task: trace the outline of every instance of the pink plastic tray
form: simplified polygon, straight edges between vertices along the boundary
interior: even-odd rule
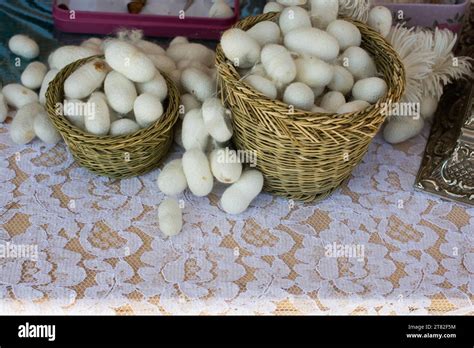
[[[438,27],[442,29],[447,28],[456,33],[461,31],[465,14],[469,6],[469,0],[460,0],[455,4],[406,3],[401,4],[395,3],[388,3],[388,0],[377,0],[376,3],[387,7],[393,12],[395,17],[397,16],[399,11],[403,11],[404,17],[401,22],[406,22],[407,26],[419,26],[429,28],[433,28]]]
[[[57,0],[53,1],[53,17],[56,28],[63,32],[97,34],[102,34],[106,35],[114,33],[119,28],[137,28],[143,30],[146,36],[168,37],[183,36],[201,39],[211,39],[218,40],[223,32],[235,23],[239,17],[239,0],[235,0],[234,11],[234,17],[223,19],[218,19],[203,17],[187,17],[184,19],[180,19],[176,16],[167,16],[159,15],[100,12],[75,11],[75,19],[70,19],[70,12],[57,6]]]

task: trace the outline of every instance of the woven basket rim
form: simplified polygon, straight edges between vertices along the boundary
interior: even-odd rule
[[[74,125],[65,117],[63,113],[58,114],[54,111],[58,102],[64,105],[64,86],[60,87],[63,97],[61,101],[55,100],[54,89],[55,85],[59,84],[69,76],[78,68],[87,63],[96,59],[104,59],[104,55],[97,55],[77,60],[64,67],[49,84],[46,94],[46,107],[49,117],[59,132],[65,137],[79,140],[84,143],[107,145],[112,146],[111,149],[118,144],[129,143],[145,139],[155,134],[164,132],[173,127],[179,116],[173,115],[172,108],[173,102],[179,103],[179,98],[175,98],[179,93],[177,88],[169,76],[164,72],[157,70],[164,78],[166,82],[168,90],[167,98],[162,102],[163,108],[163,113],[161,117],[151,125],[145,128],[141,128],[137,131],[126,135],[95,135],[79,128]]]
[[[400,99],[405,90],[406,80],[406,74],[405,69],[399,55],[387,41],[380,34],[363,22],[344,16],[340,16],[337,18],[346,20],[354,24],[358,27],[362,26],[367,31],[374,37],[385,41],[388,51],[387,53],[392,55],[396,58],[394,63],[396,64],[401,74],[401,78],[403,82],[403,86],[394,86],[384,79],[388,86],[387,93],[375,103],[359,111],[355,112],[341,114],[333,113],[315,113],[310,111],[294,108],[294,112],[291,113],[287,112],[289,105],[280,100],[271,99],[259,92],[243,81],[243,77],[238,72],[234,65],[225,57],[220,42],[216,48],[216,66],[219,72],[227,70],[233,78],[232,84],[244,94],[252,94],[257,96],[251,100],[256,103],[262,102],[267,103],[271,101],[273,105],[280,108],[280,112],[274,115],[282,120],[291,120],[292,124],[297,127],[300,122],[305,128],[312,127],[320,129],[320,124],[331,124],[336,128],[339,123],[343,125],[347,123],[348,119],[355,121],[363,121],[363,115],[371,111],[376,108],[381,108],[382,104],[392,104],[394,99]],[[248,17],[236,23],[232,28],[247,29],[246,23],[250,20],[258,22],[266,20],[273,21],[279,19],[280,13],[274,12],[270,12],[254,16]],[[396,98],[390,98],[389,95],[394,95]],[[377,57],[373,57],[375,62],[377,62]],[[362,37],[362,44],[364,41],[364,37]]]

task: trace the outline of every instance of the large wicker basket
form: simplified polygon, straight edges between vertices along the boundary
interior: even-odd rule
[[[257,167],[264,174],[265,182],[264,188],[268,191],[288,198],[305,201],[321,200],[330,195],[343,181],[349,177],[354,167],[359,163],[366,152],[369,144],[385,120],[384,104],[399,102],[405,88],[405,71],[398,55],[382,36],[361,22],[345,18],[357,26],[362,33],[362,46],[374,56],[378,70],[388,85],[388,92],[376,105],[372,105],[363,111],[344,115],[315,113],[299,110],[289,113],[288,105],[280,101],[271,100],[244,83],[232,63],[225,58],[221,46],[217,47],[216,61],[222,100],[232,111],[232,120],[234,128],[234,143],[239,150],[251,151],[256,157]],[[247,18],[237,23],[235,27],[247,30],[260,21],[268,20],[277,21],[279,13],[268,13],[261,15]]]
[[[164,113],[158,121],[149,127],[125,136],[97,136],[86,132],[72,125],[63,114],[57,112],[56,106],[64,101],[64,80],[82,65],[94,59],[103,57],[95,56],[76,61],[62,69],[50,84],[46,94],[46,108],[51,120],[64,139],[75,160],[82,166],[97,174],[117,178],[122,178],[136,176],[150,171],[158,166],[163,158],[167,153],[173,141],[173,127],[178,118],[179,98],[179,93],[172,80],[163,73],[168,89],[168,98],[163,102]]]

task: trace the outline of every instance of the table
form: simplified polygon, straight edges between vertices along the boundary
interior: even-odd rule
[[[325,314],[474,314],[474,208],[451,202],[414,190],[413,185],[429,131],[427,126],[421,135],[397,146],[386,144],[379,135],[375,138],[362,162],[354,171],[351,178],[333,196],[318,204],[304,204],[262,193],[246,212],[237,216],[225,215],[218,203],[223,187],[216,187],[212,194],[204,198],[183,194],[185,224],[180,235],[167,239],[160,233],[157,222],[157,207],[164,197],[159,191],[155,182],[159,169],[134,179],[117,180],[96,176],[77,166],[63,143],[48,147],[36,140],[27,146],[14,145],[8,137],[8,123],[0,125],[0,242],[4,255],[0,260],[0,314]],[[25,14],[33,23],[30,29],[48,32],[52,26],[35,21]],[[45,18],[46,5],[34,5],[32,9]],[[5,17],[6,3],[0,6],[0,23]],[[169,159],[179,156],[179,150],[174,148]],[[14,23],[22,22],[16,16],[6,16]],[[13,249],[23,257],[12,256]]]

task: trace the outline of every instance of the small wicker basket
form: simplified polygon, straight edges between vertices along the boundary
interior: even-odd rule
[[[46,94],[46,108],[51,120],[65,141],[75,160],[82,166],[97,174],[117,178],[133,177],[150,171],[159,166],[163,158],[167,153],[173,141],[173,127],[178,118],[179,98],[179,92],[171,79],[164,74],[168,89],[168,97],[163,103],[164,113],[158,121],[152,125],[129,135],[121,136],[97,136],[86,132],[72,125],[63,114],[57,113],[56,105],[64,102],[64,92],[63,85],[68,76],[82,65],[94,59],[103,58],[102,56],[93,56],[73,62],[61,70],[50,84]]]
[[[378,103],[358,112],[343,115],[333,114],[312,113],[297,109],[290,113],[287,105],[281,101],[269,99],[245,83],[231,62],[226,60],[220,44],[217,48],[216,63],[218,71],[221,97],[226,106],[232,110],[232,120],[234,128],[234,143],[239,150],[251,151],[256,156],[257,168],[262,171],[265,179],[264,190],[289,198],[304,201],[320,200],[326,198],[346,179],[365,154],[370,143],[387,116],[382,112],[385,104],[398,102],[403,94],[405,87],[405,71],[398,55],[382,36],[361,22],[345,18],[358,27],[362,35],[362,46],[374,57],[378,70],[382,75],[388,86],[388,92]],[[246,30],[259,22],[267,20],[276,21],[280,15],[274,12],[243,19],[234,26]]]

